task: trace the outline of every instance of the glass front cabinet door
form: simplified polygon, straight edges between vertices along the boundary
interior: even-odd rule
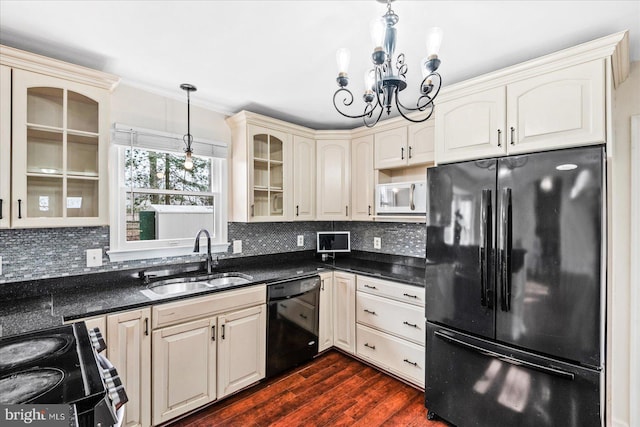
[[[107,150],[109,93],[104,89],[21,70],[14,69],[12,79],[13,142],[12,147],[12,225],[16,227],[48,227],[101,225],[108,224],[107,187]]]
[[[284,133],[249,125],[249,149],[251,153],[251,160],[252,164],[250,180],[250,221],[278,221],[289,220],[290,214],[288,207],[289,192],[287,175],[289,167],[290,135]]]

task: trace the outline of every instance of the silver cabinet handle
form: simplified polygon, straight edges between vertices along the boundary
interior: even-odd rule
[[[374,289],[374,290],[378,288],[376,286],[372,286],[367,284],[364,285],[365,288]]]
[[[404,362],[416,367],[418,366],[417,362],[413,362],[407,359],[402,360],[404,361]]]
[[[411,159],[412,157],[412,148],[410,145],[408,148],[408,158]]]
[[[376,315],[376,312],[375,311],[371,311],[367,309],[363,309],[364,312],[372,315]]]
[[[376,346],[375,348],[375,345],[371,345],[367,343],[365,343],[364,346],[369,348],[373,350],[375,350]]]
[[[254,206],[256,205],[252,204],[251,207],[251,211],[250,216],[253,217],[254,215]]]
[[[511,145],[515,145],[515,129],[512,125],[512,127],[510,127],[511,139],[510,143]]]
[[[215,338],[215,326],[216,325],[212,326],[212,333],[211,337],[212,341],[213,341],[217,340]]]
[[[403,296],[405,296],[409,298],[413,298],[416,299],[419,297],[416,295],[412,295],[407,293],[403,293]]]
[[[498,141],[497,146],[500,147],[501,147],[502,144],[501,139],[501,133],[502,133],[501,129],[499,129],[497,130],[498,136]]]
[[[404,147],[401,147],[401,160],[404,160]]]
[[[406,321],[403,321],[403,324],[414,328],[418,328],[418,325],[417,324],[413,324]]]
[[[350,215],[348,213],[348,206],[345,206],[345,216],[346,216]]]

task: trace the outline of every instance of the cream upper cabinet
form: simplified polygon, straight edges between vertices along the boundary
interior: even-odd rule
[[[407,146],[408,135],[407,134],[407,128],[405,126],[377,133],[375,135],[375,169],[388,169],[398,167],[406,166],[408,153]]]
[[[292,219],[293,186],[292,181],[292,134],[275,127],[271,128],[261,120],[255,118],[253,114],[243,111],[227,119],[232,132],[231,193],[230,203],[231,207],[231,221],[244,222],[261,222],[288,221]]]
[[[107,318],[106,338],[108,357],[116,368],[125,388],[129,400],[125,406],[123,426],[149,426],[151,422],[151,361],[150,308],[146,308],[108,315]]]
[[[11,134],[11,69],[6,66],[0,66],[0,228],[8,228],[10,224],[10,188]]]
[[[498,87],[451,100],[438,104],[435,110],[435,135],[436,161],[442,163],[463,160],[498,156],[506,154],[506,143],[505,126],[506,122],[505,99],[505,87]]]
[[[267,128],[251,125],[248,127],[249,171],[249,220],[257,222],[264,221],[283,221],[291,219],[291,213],[287,207],[291,193],[290,179],[288,174],[291,167],[291,136],[283,132],[274,131]]]
[[[423,123],[417,123],[381,132],[375,134],[375,156],[374,165],[375,169],[390,169],[430,163],[434,161],[434,120],[429,120]]]
[[[102,225],[108,224],[107,152],[108,148],[109,110],[109,92],[99,88],[14,68],[12,76],[12,211],[12,227],[48,227]]]
[[[218,346],[217,369],[217,394],[220,398],[239,390],[265,377],[266,355],[266,304],[225,314],[218,316],[218,330],[217,334]]]
[[[217,317],[212,317],[161,329],[153,332],[153,425],[158,425],[210,402],[216,399],[216,326]]]
[[[605,111],[605,64],[603,58],[545,73],[483,91],[464,95],[439,104],[436,109],[436,160],[440,163],[532,152],[576,146],[602,143],[606,142]]]
[[[351,220],[367,221],[373,219],[374,203],[374,170],[373,166],[374,148],[374,139],[372,135],[362,137],[351,140],[351,180],[352,184],[351,193],[351,206],[352,210],[351,215]]]
[[[407,129],[408,133],[407,164],[409,165],[433,163],[435,158],[435,150],[434,146],[435,142],[435,120],[428,120],[422,123],[416,123],[409,125]]]
[[[318,179],[317,188],[317,220],[348,220],[350,216],[350,190],[351,186],[350,157],[350,140],[320,140],[316,142],[317,155],[317,175]]]
[[[506,94],[507,112],[507,130],[509,141],[508,153],[513,154],[605,142],[605,67],[604,60],[597,60],[544,74],[508,85]]]
[[[355,310],[356,286],[356,276],[352,274],[340,272],[334,272],[333,289],[333,335],[334,345],[339,348],[352,354],[355,353],[356,337],[356,314]]]
[[[297,135],[293,135],[293,142],[293,220],[306,221],[315,220],[316,186],[316,153],[315,140]]]
[[[321,283],[319,303],[319,346],[318,350],[321,352],[330,348],[333,346],[333,272],[325,272],[320,273]]]

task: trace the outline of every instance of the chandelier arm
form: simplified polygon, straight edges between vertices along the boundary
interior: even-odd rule
[[[411,122],[416,123],[420,123],[425,121],[429,119],[432,115],[434,110],[434,106],[433,99],[425,95],[419,99],[426,97],[431,100],[421,109],[415,108],[417,109],[405,108],[401,103],[396,95],[396,107],[400,115],[405,119]],[[402,110],[414,111],[418,110],[424,112],[429,105],[431,107],[429,113],[424,118],[418,119],[413,119],[407,116]]]
[[[354,98],[352,94],[348,89],[344,88],[339,88],[334,94],[333,101],[334,107],[339,113],[345,117],[350,118],[357,119],[362,118],[364,119],[367,115],[371,116],[371,113],[366,111],[367,109],[365,107],[365,113],[358,115],[350,115],[345,113],[341,111],[336,103],[336,99],[339,93],[344,91],[349,94],[349,98],[344,98],[342,102],[345,106],[349,106],[353,104]]]
[[[426,81],[432,77],[437,77],[437,87],[435,93],[432,94],[431,99],[435,99],[439,93],[442,86],[442,79],[439,73],[435,72],[433,72],[424,78],[421,84],[421,87],[424,86]]]
[[[377,108],[376,107],[380,106],[380,109],[378,115],[375,119],[375,121],[368,123],[366,117],[363,117],[363,122],[366,127],[371,128],[376,125],[379,121],[381,117],[384,110],[384,109],[381,105],[377,104],[371,108],[368,117],[372,117],[374,112]]]

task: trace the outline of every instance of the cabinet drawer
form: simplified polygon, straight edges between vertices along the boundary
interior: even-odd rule
[[[386,297],[424,307],[425,301],[425,292],[424,287],[402,284],[385,280],[362,276],[357,276],[357,290],[375,295]]]
[[[278,314],[306,330],[311,332],[316,333],[315,307],[305,302],[292,299],[277,302],[277,310]]]
[[[177,302],[164,304],[153,307],[152,322],[153,329],[160,328],[182,322],[209,316],[228,311],[266,303],[266,285],[258,285],[239,289],[222,292],[209,296],[179,301]]]
[[[367,327],[362,325],[357,325],[357,355],[368,361],[421,387],[424,387],[425,369],[425,351],[423,347],[390,335]]]
[[[423,308],[368,294],[358,291],[356,301],[356,319],[358,323],[362,323],[375,328],[414,342],[421,345],[425,344],[425,322]]]

